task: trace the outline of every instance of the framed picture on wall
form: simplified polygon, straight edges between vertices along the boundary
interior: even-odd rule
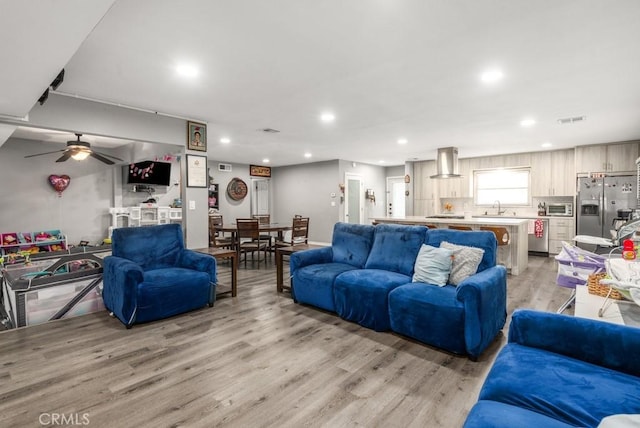
[[[197,187],[206,188],[208,183],[207,176],[207,156],[192,155],[186,154],[186,161],[187,187]]]
[[[207,150],[207,141],[206,124],[188,121],[187,124],[187,150],[201,151],[206,152]]]

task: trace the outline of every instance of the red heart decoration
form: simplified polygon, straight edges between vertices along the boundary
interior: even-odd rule
[[[48,178],[50,185],[57,191],[60,196],[63,191],[67,188],[70,182],[70,177],[67,175],[50,175]]]

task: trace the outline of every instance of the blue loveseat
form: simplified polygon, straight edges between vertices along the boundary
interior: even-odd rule
[[[596,427],[604,417],[617,414],[640,414],[640,328],[617,325],[597,320],[584,319],[566,315],[519,309],[514,312],[509,330],[508,343],[497,356],[480,392],[478,401],[471,410],[465,423],[464,428],[509,427]]]
[[[335,312],[341,317],[377,331],[393,331],[458,354],[466,354],[475,360],[491,342],[506,322],[506,268],[496,265],[496,239],[492,232],[472,232],[440,229],[430,230],[423,226],[383,224],[377,226],[337,223],[333,229],[332,246],[293,253],[290,260],[293,296],[295,301]],[[452,285],[441,287],[412,281],[415,260],[423,244],[438,247],[442,241],[460,245],[482,248],[484,253],[476,274],[470,276],[456,287]]]
[[[215,299],[215,290],[217,267],[215,257],[185,249],[181,225],[176,224],[154,226],[119,228],[114,230],[112,236],[112,255],[104,258],[103,289],[103,300],[105,305],[128,329],[134,324],[165,318],[208,305],[212,307]]]

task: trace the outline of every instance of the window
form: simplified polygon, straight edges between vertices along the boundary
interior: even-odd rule
[[[474,172],[474,203],[478,206],[491,206],[498,200],[502,206],[526,206],[531,205],[530,198],[530,168],[506,168],[504,169],[478,170]]]

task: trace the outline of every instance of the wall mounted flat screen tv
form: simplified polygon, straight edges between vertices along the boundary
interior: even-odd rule
[[[128,184],[142,184],[170,186],[171,167],[171,163],[154,161],[144,161],[130,164],[128,168]]]

